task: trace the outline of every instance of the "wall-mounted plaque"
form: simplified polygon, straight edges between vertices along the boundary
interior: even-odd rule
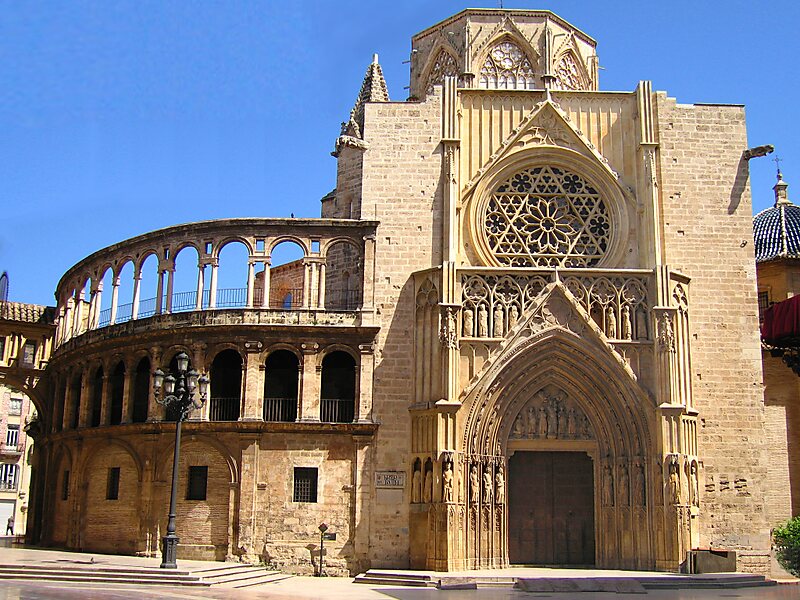
[[[406,473],[403,471],[382,471],[376,472],[375,487],[378,488],[403,489],[405,485]]]

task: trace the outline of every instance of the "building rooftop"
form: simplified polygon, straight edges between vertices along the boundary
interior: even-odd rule
[[[753,226],[756,262],[760,263],[780,259],[789,259],[800,258],[800,208],[792,203],[788,198],[787,185],[779,169],[777,182],[773,188],[775,192],[775,203],[773,207],[763,210],[754,217]]]

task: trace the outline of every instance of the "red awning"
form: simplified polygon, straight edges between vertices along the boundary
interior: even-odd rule
[[[778,347],[795,346],[800,345],[800,296],[794,296],[786,300],[775,304],[765,310],[761,330],[761,337],[765,344]]]

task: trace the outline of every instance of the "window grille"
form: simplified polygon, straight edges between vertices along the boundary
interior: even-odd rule
[[[119,496],[120,467],[113,467],[108,469],[106,500],[117,500]]]
[[[207,496],[207,488],[208,466],[189,466],[187,493],[186,500],[206,500]]]
[[[2,463],[0,466],[0,489],[7,490],[11,490],[16,489],[18,469],[18,465],[11,463]]]
[[[8,447],[16,447],[19,442],[19,430],[20,426],[15,424],[9,424],[7,427],[7,432],[5,445]]]
[[[300,502],[317,503],[317,498],[318,469],[313,467],[294,467],[294,477],[293,502]]]
[[[0,337],[0,362],[4,362],[5,358],[5,351],[6,339],[3,335],[3,337]]]

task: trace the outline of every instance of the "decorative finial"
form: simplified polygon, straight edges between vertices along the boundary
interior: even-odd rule
[[[372,64],[378,64],[378,54],[374,52],[372,60]]]
[[[777,171],[777,177],[778,181],[782,181],[782,174],[780,168],[780,163],[783,159],[776,155],[772,160],[776,163]]]
[[[791,202],[788,197],[788,184],[783,180],[783,176],[780,167],[780,163],[783,160],[776,156],[773,160],[777,166],[777,181],[773,188],[775,195],[775,206],[791,204]]]

